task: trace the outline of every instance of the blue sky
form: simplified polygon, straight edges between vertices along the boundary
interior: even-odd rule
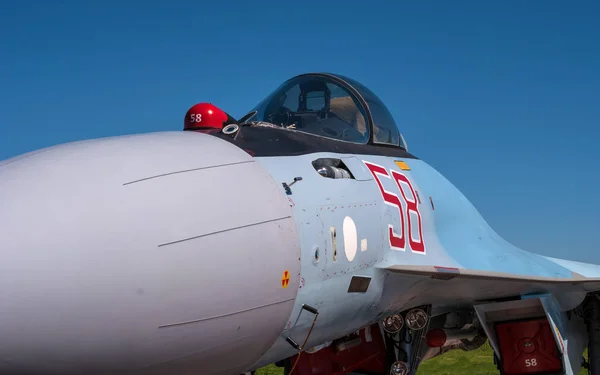
[[[307,71],[332,71],[355,78],[370,87],[388,105],[407,141],[410,151],[431,164],[460,188],[495,229],[510,242],[525,249],[545,255],[600,263],[600,157],[598,153],[600,105],[600,3],[593,1],[412,1],[294,1],[167,1],[143,4],[136,1],[4,1],[0,17],[0,159],[54,144],[89,138],[154,131],[182,129],[185,111],[196,102],[210,101],[239,118],[285,79]]]

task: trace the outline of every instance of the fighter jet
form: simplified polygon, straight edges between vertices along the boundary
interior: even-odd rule
[[[519,249],[500,237],[459,190],[439,172],[412,153],[388,109],[372,91],[355,80],[338,74],[308,73],[287,80],[239,120],[209,102],[195,105],[186,112],[183,131],[169,131],[80,141],[42,149],[3,161],[0,165],[0,374],[163,374],[240,375],[275,362],[287,375],[414,374],[422,362],[451,350],[475,350],[488,341],[494,351],[495,363],[502,374],[575,374],[583,366],[600,375],[600,266],[542,256]],[[582,352],[588,347],[590,360],[583,362]]]

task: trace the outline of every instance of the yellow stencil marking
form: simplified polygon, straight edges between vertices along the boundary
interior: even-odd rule
[[[411,168],[403,161],[395,161],[396,165],[402,170],[411,170]]]
[[[288,287],[290,279],[290,275],[288,270],[285,270],[282,275],[281,284],[284,289]]]

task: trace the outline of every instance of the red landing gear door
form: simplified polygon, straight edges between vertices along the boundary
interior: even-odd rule
[[[496,329],[501,355],[501,374],[506,375],[558,374],[563,374],[562,355],[557,346],[549,321],[545,317],[533,319],[496,323]]]

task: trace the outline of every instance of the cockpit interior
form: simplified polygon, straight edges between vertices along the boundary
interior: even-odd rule
[[[360,144],[378,144],[406,148],[393,117],[378,97],[369,89],[352,79],[339,75],[320,73],[310,73],[297,76],[285,82],[254,108],[256,115],[252,120],[270,123],[279,126],[338,140]]]
[[[293,155],[317,152],[359,153],[415,157],[408,153],[407,146],[390,112],[378,97],[369,89],[355,80],[341,75],[326,73],[308,73],[296,76],[286,81],[260,102],[244,116],[237,120],[208,103],[200,103],[190,109],[186,115],[184,130],[207,132],[234,143],[256,156]]]

